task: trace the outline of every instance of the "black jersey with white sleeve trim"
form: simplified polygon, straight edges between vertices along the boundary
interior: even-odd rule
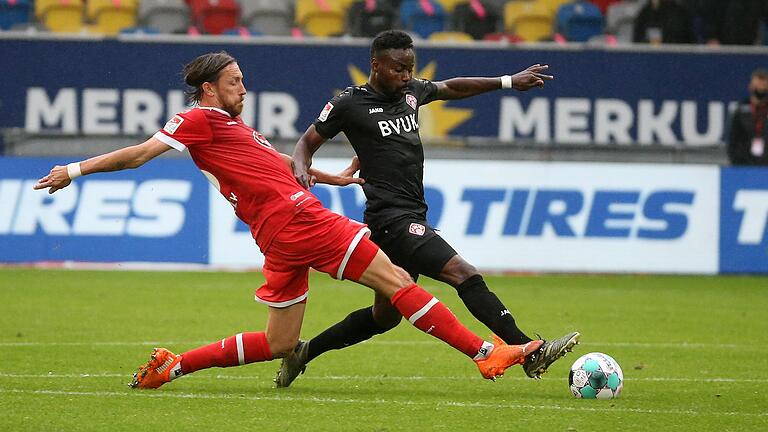
[[[418,107],[436,100],[437,86],[429,80],[412,79],[401,96],[393,98],[378,93],[369,84],[349,87],[326,104],[314,124],[317,131],[322,137],[329,139],[341,132],[345,134],[360,159],[360,176],[366,180],[363,188],[367,201],[365,213],[365,222],[373,227],[382,226],[401,218],[410,217],[426,219],[427,205],[424,199],[423,174],[424,154],[419,134]]]

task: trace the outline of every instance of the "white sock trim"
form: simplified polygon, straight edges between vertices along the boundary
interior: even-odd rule
[[[473,357],[473,360],[478,361],[476,360],[481,360],[486,359],[490,355],[494,348],[494,346],[491,342],[484,341],[481,347],[475,357]]]
[[[411,324],[415,323],[419,319],[425,315],[434,305],[438,303],[438,300],[434,297],[419,310],[410,317],[408,319]]]
[[[237,335],[236,333],[236,342],[238,358],[239,365],[243,365],[245,363],[244,354],[244,350],[242,337],[242,333],[238,333]]]

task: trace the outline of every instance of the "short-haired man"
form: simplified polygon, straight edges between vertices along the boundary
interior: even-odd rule
[[[765,145],[768,141],[768,128],[766,124],[768,120],[768,69],[757,69],[752,74],[748,85],[749,97],[741,101],[732,116],[730,133],[728,138],[727,149],[728,156],[732,165],[768,165],[768,149]]]
[[[491,379],[503,374],[507,367],[522,362],[526,353],[539,347],[542,340],[514,346],[503,345],[495,346],[467,330],[444,305],[413,282],[407,273],[391,263],[387,256],[368,238],[369,231],[365,226],[323,208],[317,198],[296,182],[290,168],[291,157],[277,152],[260,133],[243,123],[240,117],[246,92],[241,71],[235,59],[225,52],[203,54],[184,67],[189,99],[197,106],[173,117],[160,131],[143,143],[65,166],[56,166],[33,187],[52,193],[69,185],[72,180],[81,175],[137,167],[172,148],[182,151],[188,148],[194,162],[209,180],[232,205],[237,216],[249,226],[253,237],[266,257],[263,271],[266,281],[256,292],[256,300],[269,306],[266,331],[241,333],[178,355],[163,348],[155,348],[148,363],[139,368],[131,384],[135,388],[157,388],[175,378],[204,368],[236,366],[281,357],[293,351],[298,341],[308,292],[308,272],[311,267],[340,279],[349,279],[372,288],[380,296],[391,299],[393,307],[409,319],[417,328],[444,341],[473,359],[485,378]],[[342,185],[360,181],[350,178],[355,166],[337,176],[315,171],[308,173],[318,181]]]
[[[360,161],[360,177],[365,179],[363,189],[367,199],[365,221],[372,231],[371,239],[399,266],[405,269],[415,280],[421,274],[447,283],[454,287],[471,313],[508,344],[525,344],[532,340],[518,328],[511,313],[488,288],[476,268],[464,260],[427,222],[423,182],[424,154],[419,134],[418,107],[436,100],[460,99],[499,89],[514,89],[522,91],[541,86],[552,77],[543,73],[549,66],[536,64],[517,74],[498,77],[458,78],[433,82],[413,78],[415,58],[412,39],[406,32],[391,30],[379,34],[371,43],[371,71],[367,84],[348,88],[327,103],[317,119],[299,139],[293,154],[295,175],[301,184],[309,185],[309,171],[312,156],[324,142],[341,132],[345,133]],[[356,311],[308,342],[300,342],[293,354],[284,359],[275,380],[278,387],[287,387],[304,370],[307,363],[324,352],[349,346],[391,329],[399,323],[400,315],[387,299],[377,293],[372,306]],[[523,366],[528,377],[537,378],[556,360],[572,349],[580,337],[579,333],[573,332],[558,339],[545,342],[540,349],[528,355]]]

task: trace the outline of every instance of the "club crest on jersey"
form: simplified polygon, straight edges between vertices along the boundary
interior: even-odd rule
[[[425,226],[417,223],[411,223],[409,227],[409,233],[419,236],[423,236],[424,235],[426,230]]]
[[[410,94],[406,94],[405,96],[405,100],[408,105],[413,109],[416,110],[417,106],[417,101],[416,97]]]
[[[254,130],[253,133],[253,137],[256,142],[263,146],[267,147],[272,148],[272,146],[262,134]]]
[[[318,119],[322,122],[326,121],[331,111],[334,107],[330,102],[326,103],[326,104],[318,117]]]
[[[163,129],[168,133],[168,134],[173,135],[180,125],[183,123],[184,119],[177,115],[176,115],[166,123]]]

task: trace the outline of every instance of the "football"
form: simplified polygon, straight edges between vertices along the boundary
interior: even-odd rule
[[[597,352],[593,352],[582,356],[575,361],[571,367],[569,375],[569,383],[570,389],[574,396],[578,398],[596,399],[610,399],[618,397],[622,390],[624,382],[623,373],[618,363],[610,356],[606,354]]]

